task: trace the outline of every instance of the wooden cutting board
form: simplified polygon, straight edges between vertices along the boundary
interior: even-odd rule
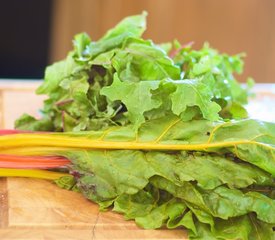
[[[163,229],[159,230],[144,230],[137,227],[133,221],[125,221],[121,215],[111,212],[99,212],[97,205],[87,200],[80,194],[61,189],[49,181],[36,179],[16,178],[2,178],[0,181],[0,240],[70,240],[129,239],[183,239],[187,239],[187,234],[184,229],[170,230]],[[30,82],[10,82],[0,81],[0,128],[12,128],[14,120],[24,112],[38,116],[38,110],[42,105],[43,97],[35,96],[34,90],[40,83]],[[269,121],[275,121],[275,85],[258,85],[256,89],[257,94],[257,98],[252,101],[248,108],[254,118],[263,118]]]
[[[171,239],[187,239],[186,231],[182,229],[174,230],[168,230],[164,229],[158,230],[145,230],[137,227],[133,221],[125,221],[121,215],[110,211],[106,212],[100,212],[97,205],[85,199],[81,194],[61,189],[51,182],[45,180],[21,178],[2,178],[0,181],[0,220],[0,240],[67,240],[118,239]]]

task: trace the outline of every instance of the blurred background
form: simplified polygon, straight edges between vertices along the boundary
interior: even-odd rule
[[[157,43],[178,39],[181,43],[195,42],[194,48],[199,49],[206,40],[211,46],[229,54],[235,54],[241,52],[246,52],[244,75],[236,78],[243,82],[248,76],[252,76],[256,82],[275,83],[275,0],[232,0],[228,1],[214,0],[77,0],[1,0],[0,21],[1,36],[0,41],[0,78],[43,79],[44,70],[47,65],[64,58],[68,51],[72,49],[72,39],[75,34],[81,32],[87,32],[93,40],[97,40],[109,29],[126,16],[140,13],[145,9],[148,13],[147,31],[143,37],[152,39]]]

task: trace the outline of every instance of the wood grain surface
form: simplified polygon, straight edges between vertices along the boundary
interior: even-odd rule
[[[2,178],[0,181],[0,240],[65,240],[132,239],[187,239],[187,234],[184,229],[170,230],[163,229],[159,230],[144,230],[137,227],[133,221],[125,221],[121,215],[111,212],[99,212],[97,205],[87,200],[80,194],[61,189],[52,183],[48,181],[36,179],[18,178]],[[13,128],[13,121],[24,112],[39,116],[38,110],[41,106],[44,98],[35,96],[34,89],[38,86],[39,82],[20,82],[0,81],[0,128]],[[255,89],[257,97],[251,100],[248,109],[252,117],[256,118],[260,118],[271,121],[275,121],[275,85],[257,85]]]
[[[81,194],[61,189],[51,182],[46,180],[22,178],[9,178],[0,180],[0,189],[1,205],[0,212],[1,220],[0,239],[6,240],[10,239],[15,240],[27,239],[44,240],[54,239],[58,240],[69,239],[81,240],[98,239],[187,239],[187,234],[183,229],[173,230],[168,230],[164,229],[158,230],[146,230],[138,228],[133,221],[125,221],[121,215],[110,211],[106,212],[100,212],[97,205],[85,199]]]

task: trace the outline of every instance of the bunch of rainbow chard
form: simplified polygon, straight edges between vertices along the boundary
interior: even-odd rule
[[[176,41],[169,43],[158,45],[141,37],[146,27],[146,14],[126,18],[97,41],[93,41],[85,34],[78,34],[74,40],[74,50],[68,54],[66,59],[47,67],[43,84],[38,88],[37,93],[49,95],[45,102],[41,119],[36,119],[26,114],[16,121],[16,131],[0,131],[0,175],[5,176],[37,177],[54,180],[61,187],[83,193],[85,197],[99,204],[102,210],[111,209],[124,215],[126,219],[134,219],[139,226],[148,229],[159,228],[165,226],[169,228],[183,227],[187,229],[190,239],[273,239],[275,222],[275,124],[246,118],[248,114],[242,105],[246,104],[249,93],[238,84],[233,75],[242,71],[242,55],[230,56],[220,53],[206,45],[200,50],[193,50],[191,44],[181,45]]]

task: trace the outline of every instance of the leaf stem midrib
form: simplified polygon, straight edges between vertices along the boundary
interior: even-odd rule
[[[76,138],[65,136],[66,137],[58,136],[26,134],[19,134],[15,136],[5,136],[1,137],[0,142],[1,147],[0,152],[9,148],[20,147],[34,146],[47,147],[54,147],[58,148],[62,147],[69,148],[101,149],[105,149],[142,150],[197,150],[204,151],[211,148],[216,148],[233,147],[237,145],[248,144],[253,144],[261,146],[274,151],[274,148],[264,143],[248,140],[239,140],[231,141],[213,142],[209,143],[209,142],[194,144],[171,143],[159,142],[157,143],[153,141],[147,142],[125,141],[120,141],[96,140],[84,138],[82,137]]]

